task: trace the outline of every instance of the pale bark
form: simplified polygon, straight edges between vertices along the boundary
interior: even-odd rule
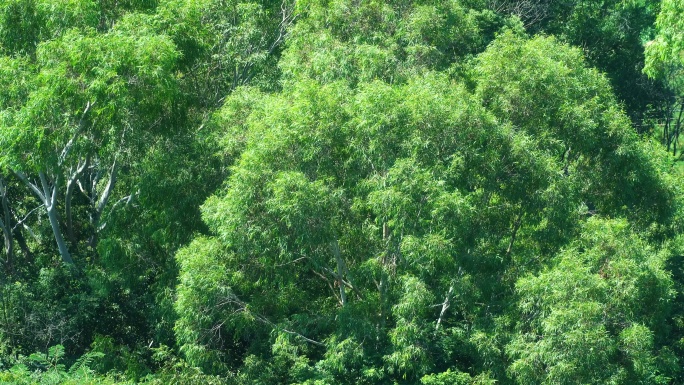
[[[94,103],[87,102],[86,106],[80,118],[77,130],[74,133],[72,137],[67,143],[62,150],[60,154],[58,164],[62,165],[66,159],[74,144],[79,135],[84,131],[86,122],[85,119],[90,109]]]
[[[59,178],[57,178],[51,186],[44,172],[40,172],[39,174],[42,186],[45,193],[45,204],[47,213],[60,254],[64,262],[71,264],[73,264],[73,260],[69,252],[61,231],[58,216],[56,204],[57,204],[57,193],[59,185]]]
[[[7,188],[4,180],[0,177],[0,199],[3,215],[0,219],[0,231],[2,229],[5,246],[6,260],[5,264],[8,270],[12,271],[13,267],[12,266],[14,257],[13,240],[13,236],[11,220],[9,207],[7,193]]]
[[[344,263],[342,259],[339,247],[339,242],[336,240],[332,243],[331,248],[334,256],[336,260],[337,268],[337,272],[336,276],[338,283],[341,303],[343,307],[347,305],[347,299],[345,289],[345,285],[343,277],[344,271]]]
[[[74,188],[80,175],[87,167],[89,162],[86,160],[79,164],[77,168],[72,174],[67,182],[66,186],[65,201],[65,209],[66,219],[67,235],[69,240],[72,244],[76,244],[76,239],[73,227],[72,203],[72,199]]]
[[[39,172],[41,188],[32,182],[19,170],[14,173],[34,192],[46,209],[55,240],[57,244],[60,255],[62,259],[65,263],[74,264],[61,231],[57,214],[57,193],[59,185],[59,177],[51,184],[46,175],[43,171]]]
[[[95,186],[96,187],[97,182],[93,182],[93,187],[91,201],[94,205],[93,212],[91,218],[91,223],[93,227],[93,233],[89,242],[92,247],[96,247],[98,240],[98,232],[105,227],[100,225],[103,214],[105,208],[106,208],[117,181],[118,165],[116,157],[110,169],[109,176],[107,183],[98,200]],[[97,203],[93,203],[97,200]]]
[[[442,303],[442,307],[436,325],[436,329],[434,330],[439,330],[440,326],[445,315],[450,306],[450,300],[453,293],[454,288],[453,285],[451,285],[446,295],[444,302]]]

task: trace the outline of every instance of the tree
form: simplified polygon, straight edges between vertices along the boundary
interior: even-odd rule
[[[296,82],[303,77],[308,77],[324,83],[343,79],[353,84],[379,79],[389,83],[402,82],[414,74],[434,70],[448,70],[456,76],[460,75],[468,58],[484,49],[500,26],[506,22],[490,11],[479,6],[478,2],[455,1],[417,2],[373,2],[358,4],[352,1],[305,1],[297,3],[298,21],[287,40],[289,48],[284,53],[279,65],[283,72],[283,80]]]
[[[651,384],[670,383],[674,357],[666,345],[670,342],[657,334],[667,329],[663,326],[670,315],[673,282],[664,267],[666,253],[655,250],[631,231],[626,221],[593,218],[586,223],[579,238],[568,248],[559,254],[549,268],[537,275],[521,278],[515,286],[520,296],[519,305],[522,314],[519,333],[506,348],[514,360],[509,369],[520,383],[556,384],[561,383],[636,383]]]
[[[584,63],[580,52],[545,36],[529,39],[510,31],[502,33],[460,78],[425,69],[391,80],[364,80],[364,69],[341,76],[312,72],[289,73],[282,93],[264,94],[252,88],[242,89],[227,99],[220,121],[226,128],[225,154],[239,154],[224,188],[203,205],[203,217],[212,234],[198,237],[176,255],[180,266],[176,334],[187,360],[214,373],[242,373],[245,381],[305,383],[309,381],[368,383],[434,381],[462,372],[474,381],[523,379],[505,363],[520,356],[506,350],[526,318],[515,305],[520,276],[539,274],[556,261],[558,251],[580,238],[587,219],[597,216],[628,217],[621,221],[653,237],[665,235],[673,221],[674,192],[652,147],[640,142],[612,94],[607,80]],[[650,363],[649,330],[659,330],[640,317],[624,335],[627,351],[643,342],[646,363]],[[300,60],[295,52],[286,51],[284,60]],[[667,290],[653,295],[668,300]],[[323,46],[319,55],[333,55]]]
[[[618,99],[622,103],[636,130],[641,133],[648,131],[650,122],[653,117],[662,117],[660,110],[668,104],[669,94],[661,82],[648,79],[641,71],[644,67],[644,55],[643,44],[651,32],[661,2],[646,0],[632,1],[614,0],[595,2],[568,0],[559,1],[537,0],[497,0],[489,2],[491,8],[504,13],[511,13],[520,17],[529,33],[540,33],[549,34],[566,43],[581,48],[588,63],[606,74]]]
[[[190,99],[190,104],[210,110],[220,107],[225,97],[237,87],[253,83],[267,89],[277,88],[278,78],[278,69],[276,64],[286,38],[294,21],[294,1],[230,1],[206,0],[199,1],[177,0],[168,0],[161,3],[157,10],[156,20],[160,28],[171,37],[178,48],[183,54],[179,62],[179,67],[183,74],[182,84],[185,97]]]
[[[684,45],[681,35],[681,31],[684,27],[681,20],[682,12],[682,4],[677,1],[663,1],[655,24],[656,34],[655,38],[646,44],[645,50],[646,54],[646,64],[643,71],[650,77],[662,80],[668,86],[675,96],[664,112],[663,137],[669,152],[672,144],[673,155],[677,155],[677,147],[681,130],[684,107],[684,84],[682,80],[682,73],[684,61],[682,57],[682,49]]]
[[[684,46],[684,39],[680,33],[684,26],[681,16],[684,12],[682,5],[678,0],[666,0],[662,2],[660,11],[655,24],[656,30],[656,37],[646,45],[646,66],[644,70],[648,75],[655,77],[664,77],[670,86],[680,92],[683,86],[681,83],[681,72],[684,65],[684,59],[682,56],[682,50]]]
[[[640,141],[635,133],[624,129],[629,122],[616,102],[606,78],[586,66],[578,49],[559,49],[554,38],[538,38],[527,40],[512,33],[505,33],[479,58],[477,94],[496,115],[509,121],[516,127],[539,139],[544,149],[563,162],[570,162],[564,170],[579,188],[579,199],[596,213],[629,217],[632,221],[646,225],[653,222],[666,223],[673,218],[675,197],[665,173],[666,167],[661,157],[652,157],[649,145]]]
[[[72,263],[71,252],[62,231],[58,210],[63,207],[66,232],[73,248],[79,248],[74,233],[72,215],[72,198],[77,185],[88,201],[91,228],[86,236],[91,247],[95,247],[98,232],[105,226],[105,211],[115,190],[120,165],[133,157],[145,141],[157,132],[161,132],[165,120],[171,119],[175,89],[174,64],[178,54],[168,37],[154,33],[145,17],[132,15],[122,19],[111,31],[100,35],[91,30],[71,30],[58,39],[44,42],[37,47],[35,59],[25,58],[10,59],[23,71],[20,76],[31,79],[18,103],[14,100],[4,100],[3,147],[11,149],[2,156],[2,166],[13,171],[37,197],[46,211],[63,262]],[[125,202],[129,196],[119,200]]]

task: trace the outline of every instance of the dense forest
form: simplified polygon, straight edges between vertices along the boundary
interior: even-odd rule
[[[531,384],[684,384],[684,138],[684,1],[667,0],[0,0],[0,359],[0,384]]]

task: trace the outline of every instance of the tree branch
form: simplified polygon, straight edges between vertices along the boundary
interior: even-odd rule
[[[522,208],[521,211],[518,215],[515,221],[513,230],[509,244],[507,248],[506,255],[507,256],[509,256],[512,250],[516,237],[518,231],[521,225],[522,221],[523,213]]]
[[[11,219],[7,196],[7,188],[2,177],[0,177],[0,200],[3,211],[3,217],[0,217],[0,228],[2,231],[4,236],[6,257],[6,266],[9,271],[14,270],[12,265],[14,257],[13,243],[13,236],[11,226]]]
[[[77,168],[72,174],[67,182],[66,186],[65,201],[65,211],[66,217],[67,235],[69,239],[72,244],[76,242],[75,235],[73,229],[73,225],[71,204],[74,186],[76,181],[80,174],[84,171],[87,166],[89,162],[88,162],[87,158],[83,162],[79,162],[79,166]]]
[[[109,218],[112,214],[112,213],[116,211],[117,207],[123,203],[126,207],[132,201],[133,197],[139,195],[140,191],[138,191],[134,193],[124,197],[120,199],[113,204],[111,209],[108,212],[106,220],[100,220],[101,223],[97,231],[99,232],[105,229],[108,223]]]
[[[84,130],[85,126],[85,118],[88,112],[94,103],[88,101],[79,121],[78,127],[76,131],[72,137],[67,143],[63,149],[59,157],[58,162],[59,165],[63,165],[62,164],[68,155],[76,139],[80,133]]]
[[[116,183],[117,178],[118,164],[116,157],[110,170],[109,179],[105,188],[103,191],[101,196],[96,207],[96,211],[97,219],[99,220],[107,204],[110,197],[112,191]]]
[[[242,312],[250,314],[256,319],[265,324],[275,329],[298,337],[309,343],[319,346],[325,346],[325,344],[307,337],[298,332],[286,329],[269,320],[269,319],[262,315],[255,313],[251,311],[247,308],[247,304],[239,299],[234,293],[231,293],[225,301],[219,303],[219,306],[230,303],[236,304],[240,307],[236,310],[239,312]]]
[[[343,268],[344,264],[342,260],[338,241],[334,240],[331,245],[331,249],[334,256],[336,260],[337,268],[337,272],[336,277],[338,281],[341,302],[343,307],[346,306],[347,301],[344,282],[343,279]]]
[[[446,295],[444,302],[441,304],[442,308],[436,324],[436,331],[438,330],[444,317],[446,313],[446,312],[450,306],[450,299],[454,289],[453,284],[452,284],[449,289]]]
[[[17,219],[17,221],[12,230],[14,230],[19,226],[25,227],[24,223],[29,216],[37,210],[44,207],[44,204],[41,204],[33,209],[28,213],[20,220],[17,218],[15,213],[15,219]]]
[[[16,171],[12,170],[18,178],[32,190],[41,201],[41,202],[45,203],[46,199],[44,198],[46,198],[42,191],[32,182],[20,171]]]
[[[69,252],[61,232],[56,207],[57,197],[57,193],[59,185],[59,176],[55,179],[54,183],[50,184],[44,172],[40,171],[39,175],[46,199],[45,201],[45,205],[51,227],[53,231],[54,237],[58,247],[60,255],[65,263],[73,264],[73,260]],[[52,190],[50,194],[50,189]]]

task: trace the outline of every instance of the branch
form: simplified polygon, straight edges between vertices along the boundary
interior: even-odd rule
[[[23,223],[22,222],[22,227],[28,232],[31,237],[37,241],[39,241],[41,240],[31,228],[27,225]]]
[[[28,186],[37,196],[41,201],[45,203],[46,199],[46,198],[42,191],[33,183],[20,171],[16,171],[12,170],[18,178]]]
[[[289,330],[282,327],[274,323],[264,316],[254,313],[247,309],[247,304],[239,299],[234,293],[231,293],[227,299],[217,305],[219,306],[231,303],[237,304],[239,307],[238,311],[251,314],[254,318],[267,325],[275,329],[298,337],[309,343],[319,346],[325,346],[325,344],[307,337],[295,331]]]
[[[285,38],[287,34],[287,30],[289,26],[293,23],[297,16],[298,15],[294,15],[294,7],[286,5],[286,0],[283,0],[281,4],[281,10],[282,18],[277,28],[277,37],[273,41],[268,51],[268,55],[272,54],[275,49],[280,45]]]
[[[111,167],[109,179],[105,188],[98,202],[96,209],[96,213],[98,218],[100,217],[109,199],[111,193],[116,182],[118,163],[116,157]]]
[[[524,214],[521,208],[521,212],[518,215],[516,220],[514,224],[514,227],[508,247],[507,246],[506,256],[509,256],[512,250],[516,237],[518,231],[520,227],[522,222],[522,218]]]
[[[446,312],[450,306],[450,298],[453,293],[454,288],[452,283],[450,287],[443,303],[441,304],[442,308],[436,324],[436,331],[438,330]]]
[[[3,217],[0,217],[0,229],[5,233],[8,231],[10,222],[9,221],[8,211],[6,207],[7,192],[6,187],[2,178],[0,176],[0,201],[2,201],[3,211],[3,215],[8,222],[8,225],[6,226],[3,220]]]
[[[87,159],[81,163],[80,161],[78,166],[69,179],[66,184],[65,203],[65,209],[67,224],[67,234],[71,242],[75,242],[75,237],[73,229],[73,225],[71,205],[72,198],[74,186],[75,183],[80,174],[82,173],[89,163]]]
[[[336,239],[331,245],[331,249],[334,256],[336,260],[337,266],[337,272],[336,277],[338,281],[341,302],[343,307],[346,306],[347,301],[346,297],[346,293],[344,288],[345,286],[343,282],[343,269],[344,263],[342,260],[338,242]]]
[[[59,175],[52,186],[51,201],[51,205],[54,205],[57,200],[57,196],[59,181]]]
[[[279,264],[277,264],[273,267],[280,267],[285,266],[287,265],[296,263],[305,259],[308,259],[308,257],[304,256],[291,261]]]
[[[356,287],[349,281],[343,279],[339,280],[346,286],[356,293],[359,299],[362,299],[363,297],[357,287]],[[320,266],[321,269],[330,274],[337,280],[337,274],[332,270],[323,266]],[[312,270],[314,273],[328,281],[324,276],[314,270]],[[376,280],[376,284],[377,286],[377,282]]]
[[[109,211],[107,215],[107,220],[103,221],[100,221],[103,223],[98,227],[97,231],[100,232],[105,229],[108,223],[109,218],[112,214],[117,208],[120,204],[124,203],[126,207],[131,201],[132,201],[133,197],[139,195],[140,191],[138,191],[134,193],[124,197],[120,199],[112,205],[112,207]]]
[[[6,258],[6,266],[9,271],[13,271],[14,250],[13,245],[14,243],[12,229],[10,229],[11,225],[11,218],[7,195],[7,188],[2,177],[0,177],[0,200],[2,208],[2,217],[0,217],[0,226],[4,234]],[[1,220],[4,216],[5,221]]]
[[[319,277],[324,280],[329,287],[331,291],[335,297],[337,301],[341,304],[341,300],[338,296],[334,288],[334,286],[326,276],[320,273],[313,269],[311,269],[312,272]],[[329,272],[331,271],[323,267],[323,269]]]
[[[44,207],[44,204],[41,204],[33,209],[22,219],[17,221],[17,222],[13,228],[12,227],[13,232],[18,226],[26,227],[24,224],[24,223],[32,213],[41,208]],[[15,220],[19,218],[15,216]]]
[[[85,189],[81,183],[81,181],[80,180],[76,180],[76,183],[79,188],[79,189],[84,195],[85,196],[90,199],[90,197]]]
[[[85,126],[85,118],[88,112],[94,103],[88,101],[79,121],[78,128],[72,137],[67,143],[63,149],[60,155],[58,160],[58,164],[61,165],[64,161],[68,155],[75,141],[78,136],[83,130]]]
[[[39,175],[39,177],[41,184],[43,195],[45,201],[46,207],[49,211],[52,207],[52,203],[54,203],[54,200],[49,200],[52,198],[52,194],[50,192],[50,186],[46,176],[44,172],[40,170]]]
[[[264,323],[276,329],[284,332],[288,334],[294,335],[304,340],[305,341],[315,345],[325,347],[325,344],[315,340],[309,338],[297,332],[286,329],[281,327],[269,320],[263,316],[252,313],[255,317],[255,318]]]

